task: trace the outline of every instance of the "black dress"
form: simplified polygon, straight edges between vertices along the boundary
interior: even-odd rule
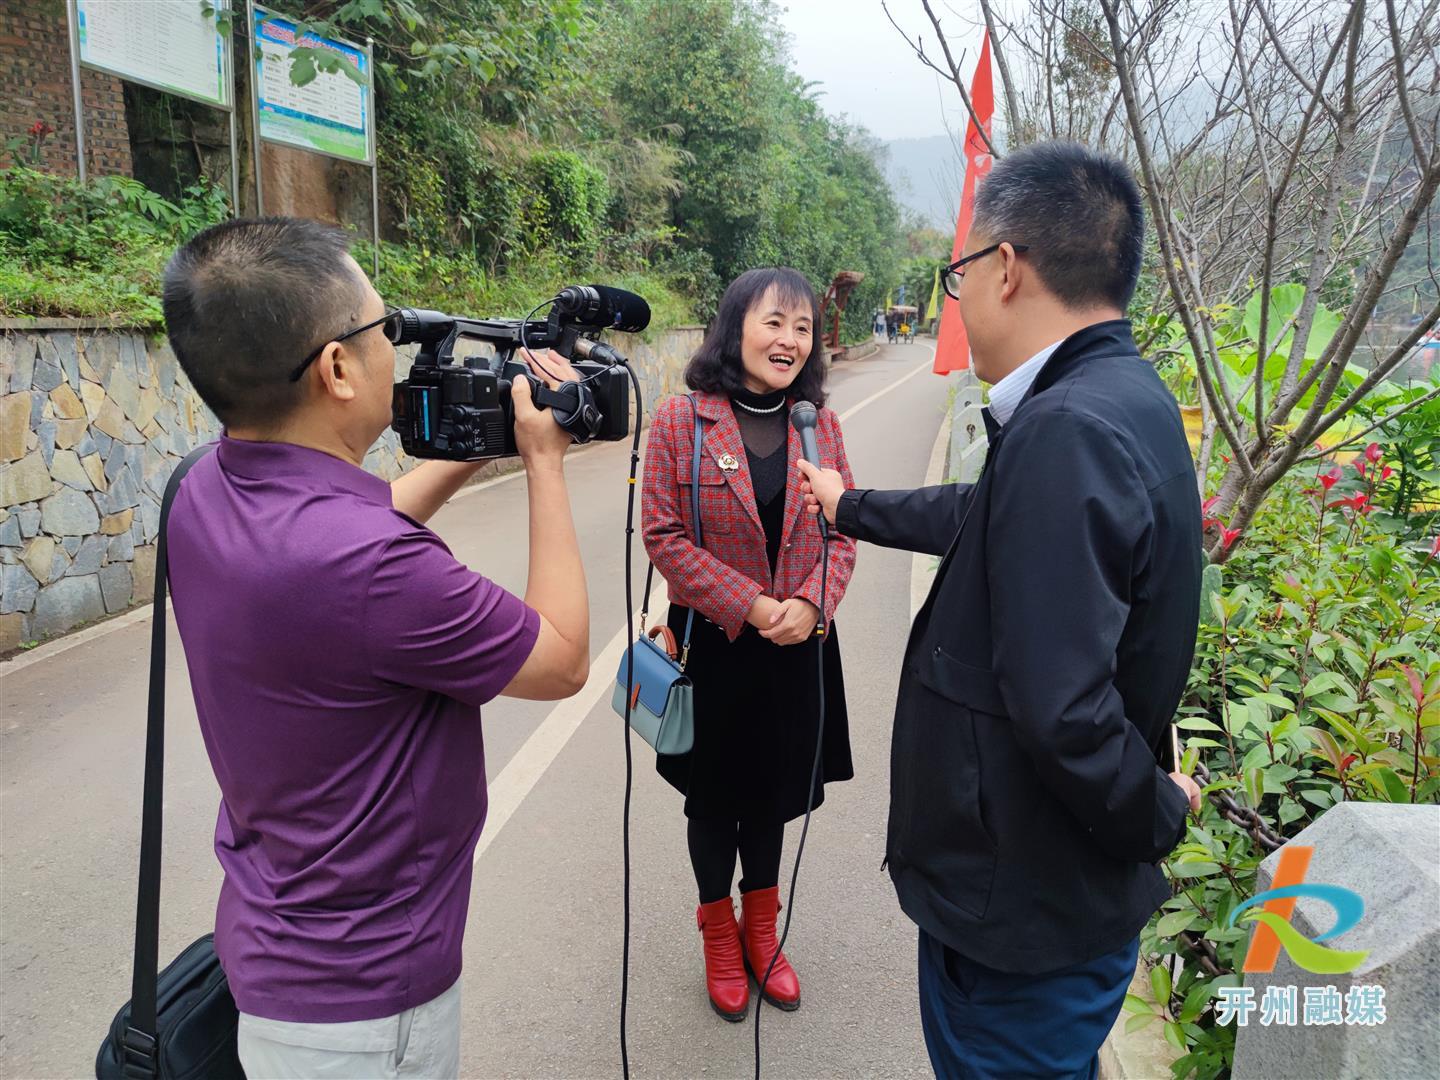
[[[749,624],[732,644],[723,630],[696,612],[687,672],[694,686],[695,744],[688,755],[657,755],[657,772],[685,796],[687,818],[780,824],[805,814],[820,718],[818,686],[820,656],[823,649],[826,705],[821,769],[814,791],[814,807],[824,803],[824,784],[853,778],[844,687],[838,643],[833,622],[823,640],[813,636],[798,645],[779,646],[765,639]],[[778,447],[760,445],[768,454],[757,454],[751,444],[773,443],[775,433],[763,430],[771,421],[737,409],[770,563],[773,573],[783,530],[788,466],[784,409],[772,415],[780,426]],[[683,640],[688,609],[672,604],[666,621],[679,641]],[[740,399],[764,407],[784,400],[782,394],[763,398],[742,395]]]

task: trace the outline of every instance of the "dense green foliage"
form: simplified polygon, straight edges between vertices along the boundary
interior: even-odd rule
[[[901,243],[898,210],[876,162],[876,148],[865,133],[826,116],[801,80],[788,68],[784,44],[774,29],[777,20],[772,5],[741,0],[699,0],[681,5],[654,0],[623,0],[605,22],[597,46],[605,96],[613,103],[619,129],[680,151],[679,184],[666,201],[664,224],[674,230],[676,252],[707,260],[716,285],[755,265],[789,264],[803,271],[820,291],[839,270],[858,270],[867,275],[849,301],[844,337],[865,336],[871,312],[894,283]]]
[[[524,95],[454,66],[445,80],[420,83],[397,67],[382,89],[381,124],[402,152],[389,155],[387,191],[403,232],[432,248],[456,251],[464,245],[491,272],[544,254],[592,260],[613,271],[654,270],[691,295],[698,317],[708,317],[726,281],[751,266],[782,263],[802,269],[820,292],[842,268],[866,274],[847,311],[846,337],[864,336],[869,313],[894,283],[901,244],[898,209],[876,162],[877,148],[865,133],[828,117],[792,70],[768,0],[699,0],[681,5],[655,0],[606,0],[576,14],[568,3],[525,6],[525,18],[568,25],[572,33],[546,37],[546,96]],[[494,108],[495,95],[516,95],[513,108]]]
[[[897,283],[905,250],[896,205],[877,163],[878,146],[865,132],[828,116],[792,69],[770,0],[345,0],[271,5],[320,32],[376,41],[381,194],[387,280],[398,297],[439,305],[521,303],[518,285],[538,299],[544,284],[581,276],[644,283],[648,298],[680,321],[708,318],[726,281],[752,265],[787,264],[802,269],[820,293],[839,270],[859,270],[866,277],[849,302],[844,337],[865,337],[871,312]],[[87,315],[111,313],[139,322],[155,323],[154,285],[171,233],[149,229],[143,238],[124,240],[110,258],[56,263],[60,247],[21,252],[18,234],[4,241],[0,301],[8,312]],[[208,186],[187,191],[194,157],[184,139],[175,138],[175,156],[188,161],[151,179],[179,214]],[[175,98],[144,120],[194,134],[205,116]],[[294,50],[291,77],[302,83],[342,63],[320,50]],[[8,148],[10,164],[43,156],[39,143],[24,139]],[[89,198],[67,188],[53,191],[62,205]],[[114,278],[72,287],[78,272],[103,278],[110,268]],[[476,314],[501,314],[491,306],[470,307]]]
[[[18,167],[0,170],[0,317],[87,317],[113,320],[120,324],[159,329],[162,322],[159,293],[163,267],[174,247],[202,228],[226,218],[225,193],[206,184],[197,185],[178,204],[167,201],[130,179],[104,178],[85,184]],[[522,271],[492,276],[468,257],[386,243],[377,287],[393,303],[512,317],[524,315],[540,297],[554,294],[574,273],[575,265],[558,256],[538,257],[526,263]],[[651,301],[656,329],[680,325],[691,319],[691,302],[660,277],[644,271],[619,271],[608,275],[615,284],[643,294]],[[356,241],[353,254],[364,267],[371,264],[372,250],[368,241]]]
[[[878,148],[864,132],[828,117],[791,69],[771,0],[596,0],[584,5],[575,0],[380,3],[376,0],[349,0],[315,22],[349,34],[374,34],[380,44],[382,169],[386,201],[399,235],[427,251],[470,257],[491,277],[508,274],[537,260],[615,275],[643,272],[665,279],[692,299],[695,317],[708,318],[726,281],[750,266],[783,263],[802,269],[820,292],[842,268],[866,274],[847,311],[846,337],[863,337],[871,310],[895,282],[901,245],[898,209],[876,162]]]
[[[1440,549],[1433,515],[1396,509],[1395,492],[1405,485],[1406,461],[1432,451],[1433,432],[1413,442],[1402,435],[1339,461],[1327,459],[1277,488],[1240,549],[1225,566],[1208,566],[1196,660],[1178,722],[1189,767],[1202,760],[1210,772],[1207,793],[1226,791],[1280,837],[1292,837],[1338,801],[1435,802],[1440,799]],[[1177,1052],[1174,1075],[1211,1078],[1229,1075],[1235,1028],[1215,1024],[1214,1002],[1221,986],[1236,985],[1251,927],[1227,925],[1229,912],[1255,892],[1257,868],[1268,851],[1207,800],[1184,841],[1164,864],[1176,891],[1142,936],[1142,952],[1165,961],[1152,969],[1152,990],[1160,1008],[1133,994],[1125,1005],[1133,1028],[1159,1023]],[[1174,980],[1167,960],[1178,953],[1183,972]]]
[[[57,178],[21,165],[0,170],[0,316],[78,317],[112,318],[127,325],[157,326],[161,320],[159,296],[161,273],[171,250],[188,236],[226,217],[227,204],[223,193],[205,183],[192,187],[178,204],[165,200],[134,180],[108,176],[83,185],[75,180]]]

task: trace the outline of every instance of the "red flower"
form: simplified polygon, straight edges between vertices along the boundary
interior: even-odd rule
[[[1382,468],[1380,477],[1380,481],[1383,482],[1389,478],[1393,473],[1393,469],[1387,465]]]
[[[1202,504],[1202,530],[1207,530],[1213,527],[1221,524],[1220,520],[1210,512],[1217,503],[1221,497],[1217,494],[1205,500]]]
[[[1240,535],[1241,531],[1240,529],[1221,528],[1220,537],[1223,549],[1228,551]]]
[[[1353,463],[1354,467],[1359,475],[1363,477],[1366,471],[1366,461],[1362,459],[1356,459]]]
[[[1231,464],[1231,458],[1223,453],[1219,456],[1221,456],[1222,462],[1227,465]]]
[[[1368,494],[1361,492],[1352,496],[1337,500],[1329,505],[1330,509],[1341,508],[1368,515],[1373,510],[1373,506],[1368,505]]]
[[[1371,443],[1365,448],[1364,455],[1370,462],[1379,462],[1382,457],[1382,451],[1378,443]]]
[[[43,137],[53,133],[54,129],[51,125],[42,120],[37,120],[30,128],[28,133],[33,137]]]
[[[1338,466],[1333,466],[1327,473],[1321,474],[1318,478],[1323,488],[1327,492],[1342,478],[1343,474],[1341,470]]]

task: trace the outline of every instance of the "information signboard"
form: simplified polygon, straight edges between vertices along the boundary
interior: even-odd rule
[[[206,14],[199,0],[75,0],[79,61],[82,65],[161,90],[227,109],[232,105],[232,80],[229,76],[228,36],[218,31],[216,13]],[[226,9],[229,0],[212,0],[211,9]]]
[[[360,163],[374,163],[374,125],[371,58],[364,48],[342,40],[323,38],[311,33],[301,33],[294,22],[256,7],[253,14],[258,121],[260,138]],[[291,51],[298,47],[331,51],[359,72],[364,82],[358,82],[342,72],[318,72],[312,81],[298,87],[291,79]]]

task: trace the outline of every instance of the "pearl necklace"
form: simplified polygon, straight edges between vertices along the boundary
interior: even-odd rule
[[[737,399],[732,399],[733,403],[746,411],[756,415],[766,415],[773,414],[779,411],[785,404],[783,399],[773,407],[769,408],[759,408],[745,404]]]

